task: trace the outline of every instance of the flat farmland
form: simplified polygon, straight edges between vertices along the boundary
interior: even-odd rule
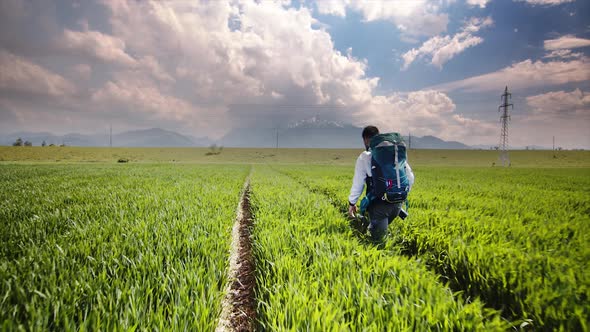
[[[543,329],[587,330],[589,317],[590,251],[590,175],[589,169],[515,168],[433,167],[415,166],[416,182],[407,206],[410,216],[404,220],[397,219],[390,225],[391,242],[398,244],[400,254],[420,260],[466,300],[477,298],[485,302],[487,306],[501,311],[504,318],[513,321],[521,321]],[[350,170],[342,165],[325,168],[315,166],[282,166],[274,168],[324,197],[343,210],[339,202],[346,202]]]
[[[588,330],[590,277],[590,153],[585,151],[511,151],[511,168],[496,167],[497,151],[411,150],[408,156],[417,178],[409,200],[409,217],[403,221],[397,219],[389,226],[390,234],[382,245],[374,245],[351,229],[344,213],[355,160],[360,150],[284,149],[225,149],[218,155],[208,154],[209,149],[164,149],[0,147],[0,280],[0,320],[3,330],[216,330],[229,288],[235,282],[228,274],[236,210],[248,183],[248,207],[252,220],[249,238],[252,246],[255,312],[248,317],[254,330],[507,330],[513,328],[541,330]]]
[[[343,165],[353,165],[360,152],[360,149],[315,149],[225,148],[218,154],[212,154],[210,148],[125,148],[51,147],[16,147],[0,146],[0,163],[115,163],[120,159],[125,159],[132,163],[203,163],[226,164],[230,163],[245,164],[275,163],[298,164]],[[411,150],[410,157],[413,165],[463,167],[467,166],[482,167],[493,167],[498,161],[498,152],[489,150]],[[563,168],[579,167],[590,168],[590,151],[527,151],[519,150],[510,152],[511,166],[517,168],[521,167],[542,168],[554,167]]]
[[[123,329],[210,330],[215,327],[226,280],[225,274],[232,223],[243,183],[248,173],[248,166],[229,166],[222,169],[210,166],[190,167],[162,165],[139,165],[125,168],[118,165],[32,165],[26,167],[0,166],[0,236],[3,245],[0,251],[0,277],[1,282],[0,319],[3,330],[119,330]]]

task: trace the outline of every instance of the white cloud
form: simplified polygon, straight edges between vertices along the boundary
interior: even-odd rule
[[[577,149],[579,148],[590,149],[590,132],[588,128],[590,121],[582,121],[578,118],[561,118],[548,121],[546,117],[531,116],[529,115],[523,116],[513,113],[510,128],[510,146],[525,146],[536,145],[551,148],[552,144],[552,137],[555,136],[555,146],[569,149],[573,148]]]
[[[107,62],[127,66],[131,66],[136,64],[135,60],[125,52],[125,42],[119,38],[107,35],[97,31],[74,31],[65,29],[62,36],[60,36],[57,42],[58,46],[73,53],[86,56]]]
[[[532,5],[553,6],[558,5],[565,3],[573,2],[576,0],[520,0],[518,1],[523,1],[531,5]]]
[[[202,108],[183,99],[174,96],[163,91],[156,85],[131,73],[122,74],[116,79],[108,82],[101,88],[93,93],[91,97],[93,107],[104,111],[108,110],[108,116],[129,118],[140,117],[142,122],[156,122],[160,124],[166,123],[194,131],[203,131],[220,126],[227,126],[225,114],[227,109],[223,106]],[[218,139],[223,132],[215,134],[211,131],[210,136]]]
[[[51,39],[62,29],[58,27],[56,15],[56,3],[52,1],[1,0],[0,3],[0,47],[14,54],[29,57],[33,57],[38,56],[40,52],[50,53],[54,50],[50,47]]]
[[[419,49],[414,48],[401,55],[401,57],[404,62],[402,66],[402,70],[406,70],[417,58],[423,54],[422,51],[422,47]],[[424,50],[424,53],[426,53],[426,50]],[[424,48],[424,43],[423,46]]]
[[[76,89],[74,85],[63,77],[28,60],[5,51],[0,50],[0,90],[12,94],[30,94],[34,95],[58,97],[71,95],[75,93]]]
[[[471,6],[478,6],[481,8],[485,8],[488,2],[492,1],[490,0],[467,0],[467,4]]]
[[[365,76],[366,63],[335,51],[330,35],[323,30],[312,29],[315,22],[307,8],[285,10],[280,4],[247,2],[236,5],[212,1],[208,6],[157,2],[153,3],[128,3],[124,6],[113,4],[111,21],[115,35],[122,38],[130,51],[136,54],[149,54],[159,61],[160,68],[171,68],[170,74],[176,76],[176,81],[189,89],[191,96],[203,103],[224,105],[243,103],[275,104],[279,95],[281,103],[322,104],[351,104],[369,98],[378,80]],[[161,54],[162,49],[169,50],[169,54]],[[229,20],[235,24],[232,30],[229,26]]]
[[[586,47],[590,46],[590,39],[578,38],[572,35],[566,35],[556,39],[546,40],[544,42],[544,48],[547,50],[551,50],[570,49],[577,48]]]
[[[590,60],[586,57],[569,61],[551,61],[547,62],[527,60],[523,61],[497,71],[457,81],[446,83],[432,87],[432,89],[443,91],[449,91],[462,90],[468,92],[502,91],[507,84],[512,89],[520,89],[534,87],[557,85],[575,82],[581,82],[590,80]]]
[[[279,2],[230,2],[214,1],[197,3],[158,1],[153,2],[113,0],[104,3],[108,9],[101,20],[108,23],[108,29],[99,31],[90,19],[88,25],[75,26],[83,31],[56,29],[51,36],[54,41],[64,37],[50,55],[73,65],[63,70],[74,82],[29,61],[12,67],[25,68],[23,73],[15,74],[22,87],[54,95],[79,93],[52,108],[43,103],[27,102],[23,91],[23,103],[12,103],[11,113],[44,120],[39,126],[49,130],[67,123],[70,128],[95,128],[116,119],[120,126],[158,126],[177,129],[182,132],[217,137],[237,126],[283,124],[317,114],[318,109],[309,106],[320,106],[322,119],[361,124],[375,123],[385,130],[409,131],[417,135],[435,135],[441,138],[463,140],[467,137],[489,133],[494,126],[459,114],[453,101],[444,92],[422,91],[377,95],[378,78],[367,76],[368,62],[337,51],[331,37],[306,8],[286,8]],[[439,11],[444,1],[402,1],[394,12],[388,2],[382,5],[351,3],[361,9],[366,20],[391,19],[409,35],[428,21],[428,17],[417,19],[421,14],[429,14],[438,23],[424,30],[425,34],[438,33],[446,28],[446,16]],[[451,43],[448,49],[441,47],[430,55],[433,63],[441,65],[457,54]],[[462,28],[467,35],[476,33],[485,23],[471,21]],[[81,9],[88,5],[81,1]],[[458,41],[466,43],[467,37]],[[0,103],[7,101],[0,96]]]
[[[530,145],[533,141],[537,145],[551,147],[553,135],[555,137],[556,147],[561,146],[565,148],[590,148],[590,142],[590,106],[590,93],[579,89],[571,91],[554,91],[527,97],[526,102],[531,111],[524,114],[513,113],[513,119],[516,123],[512,131],[519,134],[515,143],[522,145]]]
[[[586,119],[590,119],[590,93],[581,91],[580,89],[576,89],[570,92],[563,91],[554,91],[538,95],[530,96],[526,98],[527,104],[532,107],[535,113],[545,115],[550,117],[577,116],[585,115]]]
[[[44,104],[45,108],[51,108],[52,111],[40,112],[36,104],[23,102],[12,99],[4,99],[0,98],[0,131],[5,134],[19,131],[48,132],[48,125],[53,123],[58,119],[63,127],[81,129],[77,122],[73,127],[73,120],[71,115],[61,109],[57,110],[50,105]],[[71,133],[71,131],[67,132],[63,132],[57,128],[51,128],[54,134],[62,134]],[[85,128],[96,128],[96,122]],[[80,120],[79,116],[77,119]]]
[[[583,53],[572,53],[572,51],[568,49],[559,49],[561,50],[556,50],[552,51],[544,56],[543,58],[547,58],[549,59],[553,58],[570,59],[579,59],[583,58]]]
[[[347,6],[351,6],[352,1],[341,0],[339,1],[320,1],[316,2],[316,6],[318,10],[321,14],[337,16],[342,17],[346,17],[346,12]]]
[[[85,80],[89,79],[92,73],[92,69],[89,65],[85,64],[80,64],[73,66],[71,69],[72,73],[78,78]]]
[[[394,94],[388,97],[373,95],[379,79],[366,76],[366,62],[335,50],[330,35],[322,29],[314,29],[317,23],[307,9],[284,9],[281,4],[244,2],[236,5],[213,1],[206,6],[182,3],[182,8],[170,3],[132,3],[113,4],[111,20],[114,35],[124,40],[127,50],[133,54],[149,54],[159,61],[160,68],[174,68],[168,71],[174,78],[177,85],[181,84],[189,89],[191,95],[175,97],[154,86],[144,86],[130,82],[125,74],[107,84],[93,99],[97,102],[111,101],[121,108],[131,104],[137,109],[165,118],[176,117],[181,120],[198,122],[200,113],[206,119],[220,117],[227,123],[223,130],[229,130],[234,125],[246,126],[253,123],[264,126],[276,119],[284,124],[291,120],[298,120],[318,112],[318,108],[307,109],[306,105],[334,105],[338,107],[321,107],[322,118],[342,121],[379,123],[385,128],[393,123],[385,117],[388,112],[410,112],[398,130],[412,129],[415,134],[436,134],[440,137],[458,139],[461,133],[486,131],[486,124],[454,114],[454,103],[442,92],[412,92],[408,94]],[[471,21],[464,27],[464,31],[473,31],[488,23]],[[196,107],[191,100],[218,108],[217,112],[207,112],[201,107]],[[173,114],[157,111],[161,108],[173,108],[182,110]],[[284,112],[280,105],[302,105]],[[397,105],[393,109],[383,106],[382,102]],[[170,50],[170,54],[158,54],[163,48]]]
[[[488,136],[495,133],[495,126],[483,121],[467,118],[459,114],[455,113],[456,105],[446,94],[436,91],[429,90],[425,91],[417,91],[406,93],[397,93],[387,96],[375,96],[369,104],[364,105],[357,114],[357,123],[362,125],[375,124],[383,131],[395,131],[405,133],[411,132],[420,135],[432,135],[449,140],[463,140],[467,137],[482,136]]]
[[[493,24],[493,20],[489,17],[486,18],[472,18],[462,27],[461,31],[453,36],[435,36],[423,43],[421,47],[412,49],[401,56],[404,61],[402,66],[402,70],[407,69],[416,59],[427,57],[431,57],[431,64],[441,69],[443,65],[457,55],[461,53],[468,48],[480,44],[484,39],[472,35],[478,32],[481,28],[488,27]]]
[[[167,82],[174,82],[175,80],[162,66],[158,60],[154,57],[150,55],[145,55],[147,56],[142,56],[138,63],[138,69],[147,73],[157,80]]]
[[[414,0],[410,1],[404,0],[370,1],[340,0],[332,0],[328,1],[318,1],[316,4],[318,11],[322,14],[334,15],[344,17],[347,9],[361,13],[366,21],[372,21],[383,20],[392,22],[404,35],[413,36],[433,36],[445,31],[449,21],[448,15],[442,12],[446,4],[453,1],[429,0]]]
[[[5,0],[0,3],[0,9],[2,13],[8,14],[13,17],[25,17],[30,10],[29,5],[19,0]]]
[[[142,81],[130,78],[107,82],[101,89],[93,93],[92,100],[96,102],[109,103],[113,105],[117,105],[121,108],[130,110],[148,115],[152,114],[161,117],[171,117],[178,120],[184,120],[192,111],[192,106],[185,101],[171,96],[164,95],[157,87]]]

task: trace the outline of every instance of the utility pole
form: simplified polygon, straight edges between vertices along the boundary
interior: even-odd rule
[[[555,151],[555,136],[553,136],[553,149],[551,150]]]
[[[501,113],[500,121],[502,125],[499,150],[500,148],[500,161],[503,166],[510,166],[510,162],[507,149],[508,143],[508,124],[510,117],[508,110],[509,106],[513,108],[513,104],[508,102],[511,97],[511,93],[508,92],[507,85],[504,92],[501,96],[502,100],[502,104],[498,107],[498,111],[503,113]]]
[[[411,149],[411,132],[409,132],[408,141],[408,149]]]

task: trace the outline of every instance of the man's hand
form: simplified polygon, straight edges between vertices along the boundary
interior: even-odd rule
[[[348,213],[350,217],[354,218],[357,212],[357,208],[356,205],[351,205],[349,202],[349,206]]]

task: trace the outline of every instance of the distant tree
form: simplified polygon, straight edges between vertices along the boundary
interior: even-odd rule
[[[23,146],[23,142],[21,138],[19,137],[13,144],[13,146]]]
[[[207,152],[206,155],[217,155],[221,153],[223,149],[223,146],[218,146],[215,144],[211,144],[213,145],[209,146],[210,151]]]
[[[41,145],[43,147],[45,147],[47,145],[45,140],[44,139]]]
[[[56,145],[52,143],[48,146],[53,147]]]
[[[31,142],[27,140],[27,141],[24,142],[24,146],[32,146],[32,142]]]

